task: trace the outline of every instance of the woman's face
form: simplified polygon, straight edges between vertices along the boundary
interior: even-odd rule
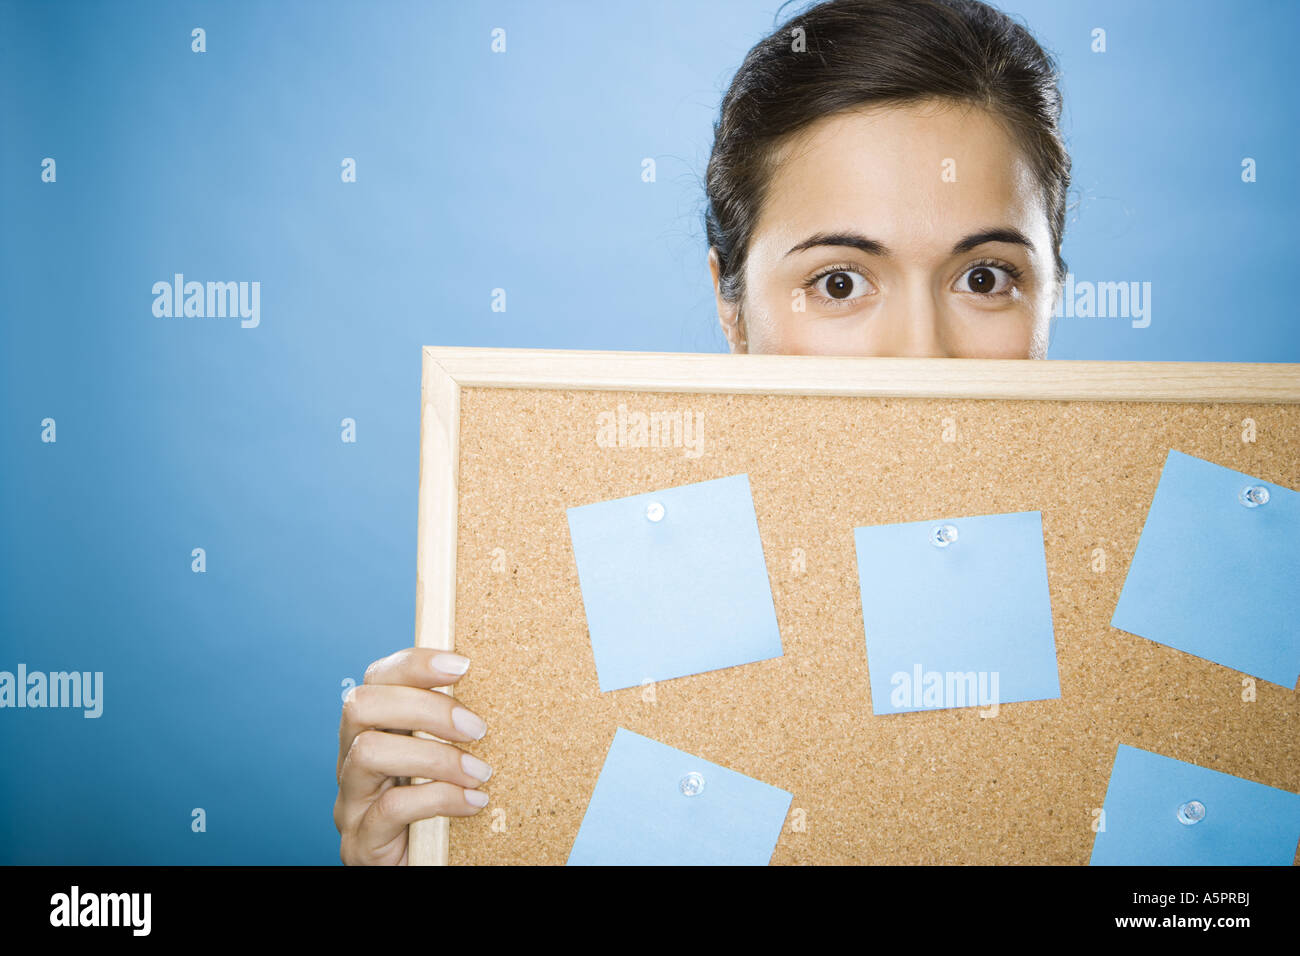
[[[741,303],[728,303],[718,297],[719,318],[733,350],[760,353],[1003,358],[1044,358],[1055,295],[1055,258],[1041,193],[1027,161],[1003,127],[984,110],[930,100],[922,104],[846,112],[821,119],[784,145],[749,246]],[[716,294],[719,264],[712,249],[709,258]]]

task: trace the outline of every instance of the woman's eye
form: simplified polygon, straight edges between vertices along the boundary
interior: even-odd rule
[[[826,298],[834,300],[849,300],[868,294],[871,284],[860,274],[846,270],[842,270],[829,273],[818,278],[814,284],[814,290]]]
[[[1006,270],[995,266],[985,265],[979,265],[968,270],[957,282],[958,291],[982,294],[999,294],[1007,291],[1012,282],[1012,277]]]

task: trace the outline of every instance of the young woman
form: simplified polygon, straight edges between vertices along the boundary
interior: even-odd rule
[[[978,0],[827,0],[792,18],[750,50],[723,100],[707,174],[709,262],[720,324],[733,352],[1008,358],[1045,358],[1054,303],[1066,270],[1060,254],[1071,163],[1059,130],[1061,103],[1056,66],[1025,28]],[[480,739],[487,730],[483,719],[432,688],[455,684],[470,662],[455,654],[408,648],[374,662],[345,702],[339,735],[338,792],[334,814],[345,864],[406,864],[408,823],[431,816],[470,816],[486,806],[490,767],[454,745],[411,736],[418,729],[457,743]],[[412,786],[404,779],[418,776],[432,781]]]

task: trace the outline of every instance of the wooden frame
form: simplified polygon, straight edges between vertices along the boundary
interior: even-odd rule
[[[455,618],[460,405],[462,387],[813,395],[1020,400],[1045,400],[1300,403],[1300,364],[1112,362],[651,353],[424,347],[423,352],[415,646],[452,650]],[[449,819],[441,816],[411,825],[408,861],[413,865],[446,864],[449,850]]]

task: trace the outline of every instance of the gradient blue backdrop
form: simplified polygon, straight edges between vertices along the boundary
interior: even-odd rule
[[[71,710],[0,710],[0,863],[334,863],[339,841],[331,819],[342,681],[413,638],[420,346],[427,344],[721,352],[705,257],[702,179],[719,98],[747,49],[775,25],[771,0],[636,3],[0,2],[0,573],[0,669],[104,671],[104,716],[92,721]],[[1061,61],[1076,188],[1064,254],[1078,279],[1152,281],[1152,325],[1135,330],[1127,319],[1061,319],[1052,358],[1300,362],[1287,235],[1297,219],[1296,2],[1008,2]],[[261,281],[262,323],[153,317],[151,285],[177,271],[192,279]],[[1258,160],[1258,183],[1240,182],[1242,157]],[[507,53],[490,53],[490,30],[507,28]],[[1107,29],[1108,53],[1090,52],[1091,28]],[[190,572],[191,548],[207,549],[207,574]],[[358,183],[340,183],[342,158],[357,159]],[[57,419],[57,444],[39,440],[43,418]],[[190,52],[194,26],[207,29],[207,53]],[[490,310],[493,288],[508,289],[508,312]],[[207,810],[207,833],[191,833],[192,808]],[[342,418],[357,420],[357,443],[340,441]],[[40,181],[45,156],[57,159],[57,183]],[[657,159],[657,183],[640,181],[645,156]]]

